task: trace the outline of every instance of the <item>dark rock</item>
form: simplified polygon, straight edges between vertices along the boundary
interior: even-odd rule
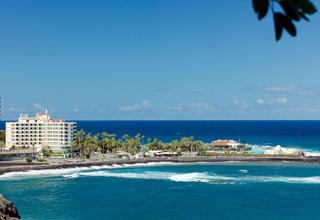
[[[16,220],[20,219],[17,208],[15,206],[12,202],[7,200],[0,194],[0,220]]]

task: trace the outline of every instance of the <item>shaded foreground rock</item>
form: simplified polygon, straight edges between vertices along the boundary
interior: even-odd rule
[[[12,202],[7,200],[0,194],[0,220],[16,220],[20,219],[17,208],[15,206]]]

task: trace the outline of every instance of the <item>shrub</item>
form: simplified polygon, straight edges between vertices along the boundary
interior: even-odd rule
[[[25,160],[29,163],[30,163],[34,160],[30,157],[26,157]]]
[[[36,161],[41,162],[46,162],[48,161],[44,158],[40,158]]]

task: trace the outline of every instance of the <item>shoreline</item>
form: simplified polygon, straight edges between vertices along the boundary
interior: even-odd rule
[[[310,164],[311,163],[316,163],[320,164],[320,157],[308,157],[304,158],[296,157],[261,157],[227,156],[217,156],[215,157],[188,157],[166,158],[157,158],[135,159],[133,160],[123,159],[108,161],[87,161],[56,164],[52,164],[48,163],[45,164],[41,163],[25,164],[21,163],[6,163],[11,165],[4,166],[0,166],[0,176],[6,173],[15,172],[25,172],[31,170],[61,169],[69,168],[84,167],[98,166],[109,165],[138,164],[144,164],[152,162],[170,162],[179,164],[180,163],[197,163],[201,162],[208,163],[233,162],[293,162]]]

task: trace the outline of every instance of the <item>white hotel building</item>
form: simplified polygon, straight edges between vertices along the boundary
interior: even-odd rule
[[[17,122],[6,122],[6,148],[9,149],[13,147],[11,146],[16,146],[20,148],[28,148],[32,147],[39,148],[47,147],[49,149],[53,151],[62,151],[70,149],[75,136],[76,128],[76,122],[67,122],[63,120],[56,120],[52,119],[50,114],[46,111],[45,113],[39,113],[32,115],[21,114]]]

